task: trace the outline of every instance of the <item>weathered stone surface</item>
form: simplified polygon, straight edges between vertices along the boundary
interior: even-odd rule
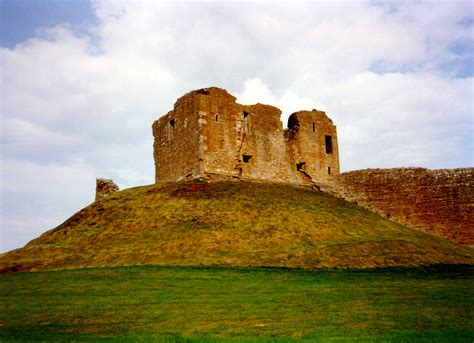
[[[95,200],[98,200],[118,191],[119,191],[119,187],[110,179],[97,178],[96,181],[96,196]]]
[[[175,181],[190,178],[228,177],[315,186],[319,183],[332,182],[339,173],[339,163],[336,127],[324,112],[315,110],[297,112],[290,116],[287,129],[283,129],[280,119],[281,111],[273,106],[259,104],[247,106],[236,103],[236,98],[222,89],[213,87],[190,92],[178,99],[172,111],[153,123],[155,175],[156,181]]]
[[[395,169],[370,169],[347,172],[340,175],[338,191],[339,195],[350,201],[354,202],[401,224],[468,245],[474,246],[474,168],[465,168],[446,170],[431,170],[420,168],[399,168]]]

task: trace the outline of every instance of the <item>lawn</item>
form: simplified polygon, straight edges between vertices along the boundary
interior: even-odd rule
[[[447,341],[472,342],[474,338],[474,325],[472,318],[474,303],[473,281],[474,270],[473,266],[438,266],[427,269],[415,268],[389,268],[367,271],[334,270],[330,271],[308,271],[284,269],[244,268],[209,268],[140,266],[5,274],[0,275],[1,306],[0,342],[34,340],[57,341],[110,339],[128,341],[194,341],[215,341],[223,338],[248,341],[305,339],[315,341],[411,341],[422,342]]]

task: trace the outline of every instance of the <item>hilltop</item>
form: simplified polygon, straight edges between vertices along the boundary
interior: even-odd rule
[[[474,264],[473,249],[395,223],[355,205],[325,193],[285,185],[242,182],[212,182],[162,183],[123,190],[95,202],[75,214],[56,228],[48,231],[22,248],[0,255],[0,271],[17,271],[137,265],[264,267],[307,268],[370,268],[382,266],[430,265],[441,264]]]

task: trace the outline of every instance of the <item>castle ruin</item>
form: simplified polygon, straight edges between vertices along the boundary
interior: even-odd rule
[[[288,128],[284,129],[280,120],[281,112],[277,107],[260,104],[246,106],[236,103],[236,98],[223,89],[212,87],[189,92],[176,101],[174,109],[153,123],[155,172],[155,182],[200,179],[213,179],[230,178],[254,180],[309,186],[327,191],[337,196],[365,207],[396,222],[468,245],[474,246],[474,234],[472,229],[474,168],[432,171],[419,168],[371,169],[340,173],[337,135],[336,127],[324,112],[315,110],[295,112],[289,117]]]
[[[274,106],[259,104],[246,106],[236,103],[236,98],[223,89],[212,87],[190,92],[178,99],[174,105],[174,109],[153,123],[155,172],[155,181],[175,181],[208,177],[230,177],[312,186],[317,188],[321,185],[330,184],[339,174],[339,159],[336,127],[324,112],[316,110],[295,112],[289,117],[287,129],[283,129],[280,110]]]

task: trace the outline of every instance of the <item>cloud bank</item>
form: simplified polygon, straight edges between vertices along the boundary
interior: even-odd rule
[[[42,232],[59,224],[94,199],[95,177],[113,178],[122,188],[153,183],[153,168],[151,123],[171,109],[176,98],[190,90],[210,86],[226,87],[242,103],[269,103],[283,110],[283,124],[293,111],[313,108],[325,110],[338,126],[342,171],[372,167],[418,166],[433,168],[473,166],[473,10],[470,2],[436,3],[397,3],[379,4],[370,2],[312,3],[190,3],[97,1],[93,3],[96,24],[79,28],[64,24],[38,29],[34,36],[10,49],[0,48],[1,68],[1,236],[0,252],[19,247]]]

